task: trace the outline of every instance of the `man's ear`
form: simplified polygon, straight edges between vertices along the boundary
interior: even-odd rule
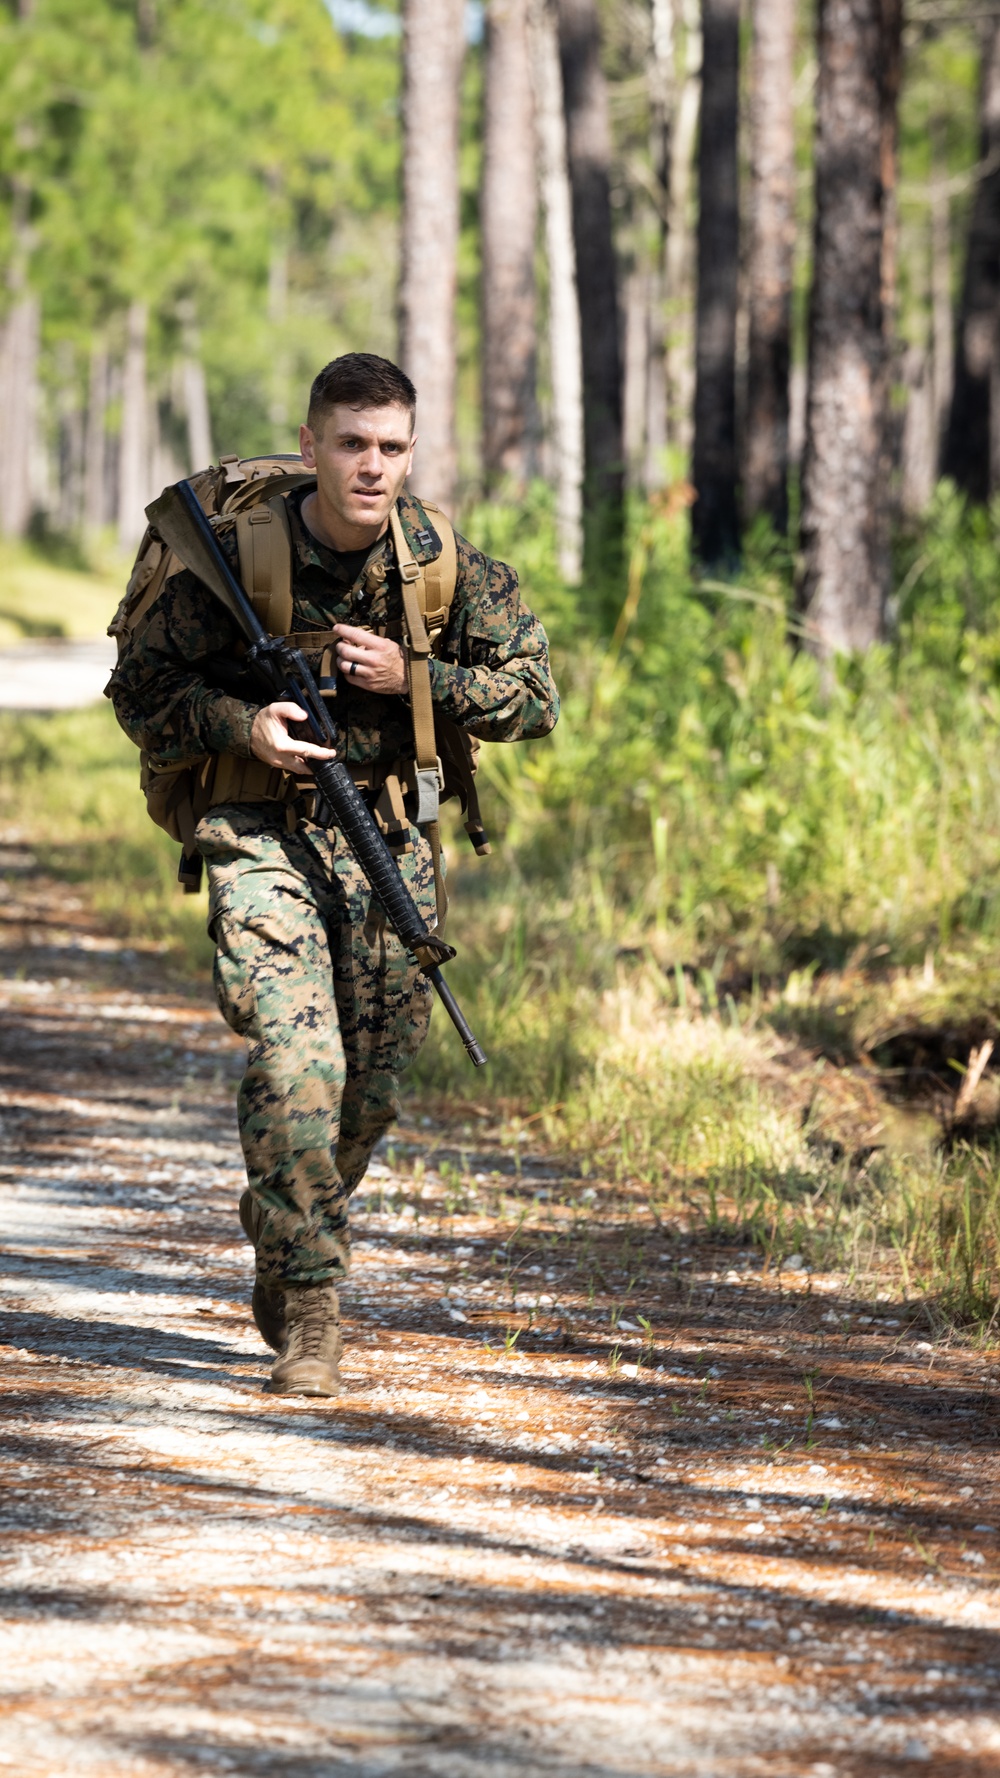
[[[315,440],[313,432],[307,425],[303,424],[300,428],[299,434],[300,454],[306,467],[311,468],[316,467],[315,446]]]
[[[418,439],[418,435],[414,433],[410,443],[407,470],[407,477],[412,471],[414,450]]]

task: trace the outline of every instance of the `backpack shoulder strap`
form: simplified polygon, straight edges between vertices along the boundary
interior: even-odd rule
[[[285,499],[277,494],[263,503],[238,512],[235,521],[241,581],[261,623],[273,635],[285,635],[291,631],[293,622],[291,533]]]
[[[437,753],[428,661],[431,651],[431,644],[425,619],[427,600],[426,571],[414,558],[399,516],[398,507],[394,505],[389,516],[391,534],[401,578],[404,624],[404,646],[407,660],[417,771],[437,773]],[[423,807],[425,791],[421,786],[421,803]],[[426,819],[436,819],[436,809]]]
[[[445,513],[433,503],[421,501],[423,508],[431,517],[442,547],[438,557],[422,566],[425,588],[425,621],[434,649],[446,629],[457,584],[457,548],[454,528]]]

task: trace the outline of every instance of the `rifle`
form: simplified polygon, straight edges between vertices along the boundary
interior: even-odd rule
[[[220,547],[189,481],[179,481],[145,509],[154,531],[228,611],[249,644],[244,665],[271,702],[285,700],[298,704],[306,713],[306,725],[313,741],[342,755],[342,743],[333,719],[301,651],[265,630]],[[389,926],[416,960],[443,1003],[475,1067],[485,1066],[486,1059],[441,972],[441,964],[455,957],[454,949],[429,931],[404,882],[396,861],[340,756],[333,760],[311,762],[310,771],[351,851],[383,909]]]

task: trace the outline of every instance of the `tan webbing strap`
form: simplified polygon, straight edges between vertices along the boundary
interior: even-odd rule
[[[418,794],[417,825],[422,826],[437,820],[441,783],[435,733],[429,669],[431,646],[424,620],[426,593],[423,571],[414,558],[398,515],[395,505],[388,516],[400,573],[404,613],[404,636],[414,734]]]
[[[442,854],[439,823],[436,821],[427,825],[426,833],[431,848],[436,900],[436,930],[439,937],[444,937],[446,919],[449,905],[444,873],[442,866]]]
[[[446,515],[436,506],[428,502],[422,502],[427,512],[433,516],[434,525],[442,545],[440,556],[423,566],[426,592],[423,610],[427,627],[432,634],[439,634],[446,626],[457,583],[457,547],[454,529]]]
[[[252,507],[237,514],[236,527],[241,580],[261,623],[273,635],[287,635],[292,625],[292,586],[291,582],[292,550],[290,529],[285,499],[276,495],[265,504]]]

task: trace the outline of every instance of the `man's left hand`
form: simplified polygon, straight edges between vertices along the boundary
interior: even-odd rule
[[[405,658],[401,645],[394,640],[354,626],[339,624],[334,626],[333,634],[336,638],[336,657],[339,670],[361,689],[385,695],[397,695],[407,692],[408,686]]]

